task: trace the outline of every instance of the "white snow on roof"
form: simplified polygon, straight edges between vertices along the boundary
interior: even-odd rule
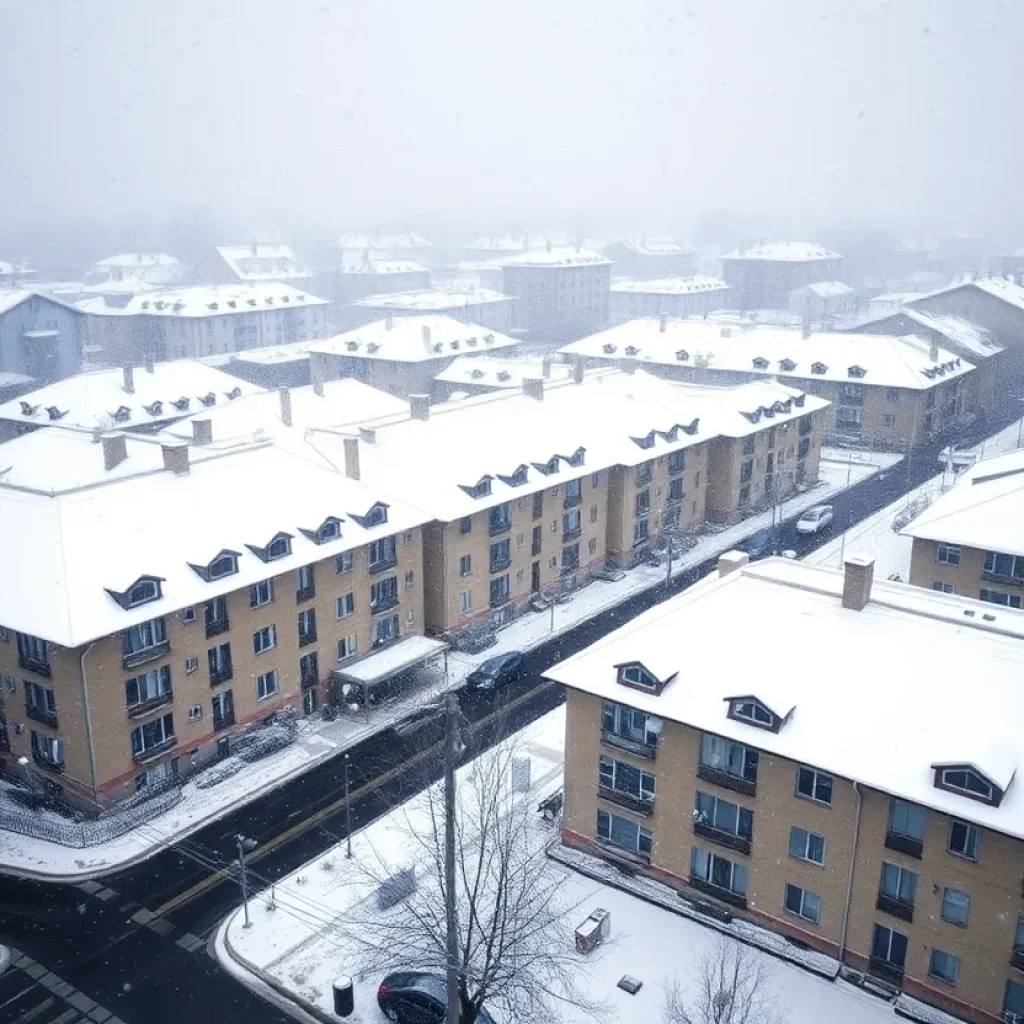
[[[611,292],[642,294],[662,294],[666,295],[698,293],[716,291],[727,291],[730,287],[723,279],[710,276],[697,274],[686,277],[675,277],[653,280],[616,279],[611,285]]]
[[[838,259],[842,256],[814,243],[793,241],[791,242],[770,242],[734,251],[724,255],[722,259],[741,260],[760,260],[794,262],[802,262],[829,259]]]
[[[311,272],[288,245],[260,242],[254,243],[218,245],[216,249],[220,256],[240,281],[270,281],[304,279],[311,276]]]
[[[349,233],[344,235],[333,244],[334,248],[345,250],[375,250],[389,252],[415,251],[433,247],[433,243],[423,237],[413,233],[403,233],[373,237],[359,233]]]
[[[512,301],[511,296],[492,289],[451,288],[447,289],[421,290],[372,295],[354,301],[351,305],[376,309],[385,309],[417,311],[439,311]]]
[[[534,246],[543,246],[549,244],[553,246],[574,246],[575,238],[570,232],[559,230],[551,231],[529,232],[522,234],[511,234],[481,237],[465,247],[469,250],[499,253],[513,253],[522,252]]]
[[[1024,449],[977,461],[965,471],[954,486],[934,502],[901,532],[905,536],[946,542],[951,544],[1024,556]]]
[[[55,496],[28,493],[0,483],[0,526],[6,539],[5,569],[18,584],[0,589],[0,620],[9,628],[42,637],[71,648],[145,621],[244,587],[426,522],[427,517],[412,507],[389,499],[387,523],[366,529],[351,516],[364,516],[382,496],[370,487],[265,443],[194,464],[186,475],[163,470]],[[143,574],[162,578],[162,599],[125,611],[103,588],[124,592]],[[207,583],[188,564],[205,565],[224,549],[239,552],[238,573]],[[291,555],[265,564],[246,545],[266,546],[279,531],[291,534]],[[341,538],[318,545],[300,531],[317,529],[331,516],[341,519]]]
[[[784,559],[769,559],[696,585],[545,672],[546,676],[571,687],[705,730],[1016,837],[1024,838],[1024,783],[1011,784],[999,808],[933,787],[933,763],[973,763],[995,779],[1006,779],[1023,758],[1024,742],[1017,724],[1024,715],[1024,613],[875,578],[871,602],[860,612],[842,608],[843,573]],[[777,734],[727,718],[725,700],[728,696],[771,694],[781,685],[797,710]],[[615,664],[650,658],[679,672],[659,697],[617,684]],[[800,663],[764,657],[782,635],[801,637]],[[899,686],[892,683],[895,651],[911,652],[899,661]],[[700,643],[679,644],[684,636],[700,637]]]
[[[665,256],[692,255],[697,251],[694,247],[668,238],[630,238],[622,240],[618,243],[635,254],[641,256],[652,256],[656,257]]]
[[[987,330],[964,318],[950,314],[929,313],[912,308],[906,308],[877,319],[882,322],[896,316],[904,317],[924,328],[923,335],[927,336],[927,331],[938,331],[950,343],[973,358],[984,359],[1003,351],[1003,347],[994,341]]]
[[[159,252],[155,253],[122,253],[99,260],[93,264],[93,268],[115,268],[129,272],[140,269],[159,267],[170,267],[179,268],[183,266],[177,258],[167,253]]]
[[[821,298],[834,298],[847,296],[855,293],[855,289],[840,281],[827,281],[825,282],[817,282],[808,284],[793,290],[798,294],[804,294],[809,292]]]
[[[64,427],[118,429],[128,429],[181,417],[204,407],[201,398],[213,395],[213,407],[233,400],[228,395],[240,396],[265,390],[195,360],[178,360],[155,364],[152,372],[137,366],[133,370],[134,394],[125,391],[123,370],[119,368],[97,370],[83,373],[52,383],[0,405],[0,419],[41,426],[56,423]],[[173,403],[187,400],[189,405],[178,410]],[[115,416],[119,410],[126,410],[118,420]]]
[[[309,359],[309,347],[314,341],[301,341],[268,347],[245,350],[227,354],[227,358],[223,360],[222,365],[235,361],[264,365],[273,365],[294,362],[300,362]]]
[[[427,314],[422,316],[386,318],[324,340],[310,343],[309,352],[373,359],[407,362],[419,362],[470,353],[490,351],[520,345],[519,340],[481,326],[467,323],[442,314]]]
[[[344,252],[340,269],[341,273],[390,275],[404,273],[430,274],[428,268],[420,263],[408,258],[394,258],[384,253],[367,251],[358,253]]]
[[[80,312],[79,308],[75,305],[60,299],[52,295],[46,294],[37,289],[0,289],[0,316],[29,299],[36,297],[63,307],[71,311]]]
[[[288,309],[327,304],[327,300],[312,295],[290,284],[274,282],[256,282],[225,285],[206,285],[167,289],[134,296],[118,314],[129,315],[146,314],[156,316],[189,317],[225,316],[240,313],[249,313],[270,309]]]
[[[446,368],[435,376],[435,380],[456,385],[471,385],[502,389],[521,389],[523,379],[545,378],[544,360],[537,358],[491,358],[483,355],[459,356]],[[549,362],[547,376],[549,380],[565,380],[571,376],[571,368],[566,364]]]
[[[991,277],[955,283],[925,295],[914,296],[914,304],[927,302],[932,297],[945,295],[961,289],[975,288],[993,297],[997,298],[1018,309],[1024,310],[1024,287],[1007,278]]]
[[[35,379],[30,376],[11,371],[0,371],[0,386],[5,387],[15,385],[26,384],[31,382]]]
[[[159,289],[164,282],[155,283],[143,277],[131,275],[115,278],[108,278],[98,282],[92,282],[84,284],[81,289],[81,293],[85,295],[127,295],[131,296],[153,291]]]
[[[904,337],[833,332],[812,332],[804,338],[801,329],[760,325],[732,327],[700,319],[650,317],[632,320],[563,347],[560,352],[607,360],[630,358],[642,363],[695,367],[704,358],[711,370],[758,374],[782,374],[789,377],[849,382],[890,387],[924,389],[973,370],[973,365],[940,345],[937,362],[929,359],[929,343],[912,335]],[[852,367],[865,370],[863,375],[849,373]]]
[[[346,679],[371,685],[409,667],[441,654],[448,648],[447,643],[421,635],[412,635],[378,652],[362,658],[353,664],[347,664],[337,672]]]
[[[599,253],[569,245],[528,250],[506,260],[504,265],[514,267],[525,266],[559,268],[570,267],[609,265],[613,262]]]

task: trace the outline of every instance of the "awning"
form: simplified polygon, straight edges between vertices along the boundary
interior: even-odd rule
[[[355,662],[336,666],[331,675],[340,682],[358,683],[366,687],[371,687],[404,670],[427,661],[442,654],[449,647],[445,642],[422,636],[410,636],[379,651]]]

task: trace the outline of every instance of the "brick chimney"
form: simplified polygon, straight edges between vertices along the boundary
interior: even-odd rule
[[[188,474],[190,470],[189,453],[188,445],[183,443],[178,445],[161,444],[164,468],[178,475]]]
[[[318,396],[322,397],[324,393],[324,387],[323,364],[320,360],[315,359],[311,359],[310,366],[311,382],[314,393]]]
[[[193,433],[193,443],[198,444],[209,444],[213,441],[212,422],[210,419],[196,419],[192,421]]]
[[[874,565],[874,558],[868,555],[851,555],[845,559],[842,604],[843,608],[860,611],[867,605],[870,599],[873,581]]]
[[[542,378],[523,378],[522,383],[522,390],[524,394],[537,400],[542,401],[544,396],[544,382]]]
[[[718,573],[720,578],[738,570],[749,563],[749,554],[745,552],[737,550],[731,550],[721,554],[718,559],[717,564]]]
[[[411,417],[421,420],[428,420],[430,415],[430,396],[426,394],[410,394],[409,398]]]
[[[550,378],[551,374],[551,368],[552,364],[550,358],[543,358],[541,362],[542,377],[546,379]]]
[[[349,478],[355,480],[360,480],[359,442],[358,438],[352,437],[347,437],[343,439],[344,451],[345,475]]]
[[[572,373],[573,379],[576,384],[580,384],[584,381],[585,367],[585,361],[582,355],[574,354],[570,357],[572,362]]]
[[[126,439],[123,434],[103,435],[101,441],[104,459],[104,468],[109,471],[127,459]]]
[[[130,364],[123,365],[123,389],[130,394],[134,394],[134,367]]]
[[[280,404],[280,413],[281,419],[285,426],[290,427],[293,425],[292,408],[291,396],[288,388],[284,387],[278,389]]]

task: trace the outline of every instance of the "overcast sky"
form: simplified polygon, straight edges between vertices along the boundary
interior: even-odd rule
[[[676,4],[635,0],[365,0],[162,0],[0,0],[0,204],[32,217],[158,215],[199,203],[256,232],[301,224],[328,234],[350,228],[438,223],[551,226],[569,222],[650,230],[690,223],[703,210],[716,207],[795,230],[845,219],[932,225],[948,232],[1022,229],[1021,43],[1024,38],[1024,4],[949,0],[681,0]]]

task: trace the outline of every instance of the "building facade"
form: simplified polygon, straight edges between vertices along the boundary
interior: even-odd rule
[[[648,280],[614,280],[610,289],[610,322],[620,323],[646,316],[695,316],[728,307],[729,286],[721,279],[699,275],[694,276]]]
[[[0,371],[22,375],[41,382],[56,380],[74,373],[80,369],[87,336],[86,316],[72,305],[38,293],[22,290],[0,291]]]
[[[374,322],[390,316],[443,315],[505,334],[514,327],[514,300],[508,295],[489,289],[463,289],[453,288],[426,291],[400,292],[369,296],[356,300],[349,305],[348,313],[354,327]]]
[[[639,280],[647,280],[690,277],[695,272],[698,253],[693,247],[668,239],[644,238],[613,242],[603,248],[602,253],[616,264],[617,273]]]
[[[787,309],[790,293],[804,285],[825,281],[837,281],[841,278],[842,256],[815,244],[802,242],[778,242],[742,248],[722,257],[723,277],[731,289],[730,296],[733,306],[741,310],[768,309]]]

